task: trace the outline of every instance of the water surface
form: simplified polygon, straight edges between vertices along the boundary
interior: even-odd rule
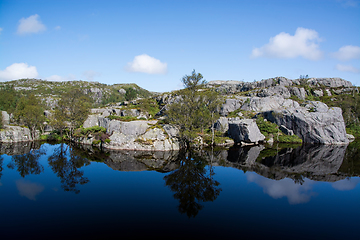
[[[0,169],[0,219],[1,239],[98,239],[132,237],[153,237],[171,239],[191,238],[210,239],[231,237],[261,239],[269,238],[288,239],[359,239],[357,228],[360,223],[360,177],[359,144],[355,143],[348,146],[320,146],[306,145],[295,148],[265,148],[261,146],[223,150],[206,150],[195,152],[133,152],[129,151],[101,152],[88,147],[78,147],[61,144],[24,143],[24,144],[1,144]]]

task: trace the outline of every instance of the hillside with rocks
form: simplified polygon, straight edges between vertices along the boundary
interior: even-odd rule
[[[197,91],[203,92],[212,91],[216,92],[221,103],[216,112],[220,117],[204,132],[200,132],[193,142],[193,146],[198,147],[215,144],[220,146],[270,144],[277,142],[291,142],[311,144],[318,144],[345,145],[355,138],[350,133],[357,135],[359,127],[359,118],[357,106],[360,98],[358,87],[354,87],[351,82],[338,78],[327,78],[289,79],[282,77],[277,77],[255,82],[229,81],[210,81]],[[14,90],[23,94],[27,91],[31,91],[41,96],[45,104],[47,118],[51,116],[53,110],[56,106],[56,101],[51,104],[47,104],[46,98],[55,98],[72,86],[78,87],[94,100],[90,114],[81,127],[70,140],[103,148],[118,150],[134,150],[163,151],[178,150],[182,147],[177,126],[170,124],[167,119],[167,111],[172,104],[182,102],[181,90],[167,93],[155,94],[139,89],[135,99],[128,101],[124,98],[114,97],[114,95],[125,94],[128,89],[129,85],[108,85],[81,81],[71,82],[57,82],[47,83],[41,80],[19,80],[11,82],[1,83],[0,89],[11,85]],[[10,126],[12,114],[2,111],[5,127],[0,134],[0,142],[12,142],[33,140],[26,130],[20,127]],[[52,126],[48,125],[44,130],[48,136],[53,135]],[[103,100],[112,94],[114,100]],[[211,134],[212,126],[216,129]]]
[[[96,82],[80,81],[50,81],[38,79],[21,79],[13,81],[0,82],[0,90],[9,89],[13,89],[18,95],[26,95],[30,93],[34,94],[40,97],[44,103],[47,109],[52,109],[56,106],[56,102],[61,98],[61,95],[67,92],[71,89],[81,89],[82,92],[90,98],[93,106],[102,106],[108,103],[117,101],[118,102],[135,99],[136,97],[145,98],[152,96],[154,94],[132,83],[126,84],[117,84],[109,85]],[[131,91],[132,96],[128,96]]]

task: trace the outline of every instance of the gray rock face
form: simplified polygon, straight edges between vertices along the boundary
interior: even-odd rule
[[[266,88],[260,91],[257,95],[260,97],[267,97],[276,95],[279,96],[283,96],[285,98],[289,98],[291,97],[291,93],[290,93],[289,89],[283,86],[276,86],[272,87]]]
[[[220,117],[216,122],[214,125],[215,130],[220,131],[218,132],[226,133],[228,131],[229,127],[228,118],[224,117]]]
[[[83,125],[84,128],[87,128],[95,126],[99,126],[99,119],[98,121],[99,115],[89,115],[87,119],[85,121]]]
[[[325,144],[348,144],[349,142],[346,136],[345,126],[341,109],[336,107],[328,108],[326,104],[320,102],[308,101],[305,107],[292,108],[279,110],[273,110],[262,113],[266,119],[279,125],[283,125],[288,129],[292,130],[297,135],[306,143]]]
[[[250,98],[248,102],[247,100],[241,107],[242,110],[258,112],[268,111],[276,109],[297,108],[300,106],[297,102],[290,99],[286,99],[280,96],[270,96],[272,97],[267,97],[263,98],[255,97]]]
[[[126,94],[126,90],[124,89],[120,89],[117,91],[121,94]]]
[[[265,140],[265,136],[261,133],[254,119],[244,119],[242,120],[237,120],[229,121],[229,128],[228,132],[232,139],[237,143],[243,142],[250,143],[257,143],[261,141]]]
[[[104,148],[111,149],[133,150],[150,151],[168,151],[179,150],[180,148],[179,142],[173,138],[169,138],[163,130],[159,128],[148,129],[144,134],[138,135],[137,136],[138,132],[131,132],[135,135],[127,135],[122,132],[115,131],[110,137],[110,143],[106,144]]]
[[[165,124],[163,127],[163,128],[168,135],[169,136],[172,138],[178,137],[179,131],[179,129],[174,126],[169,124]]]
[[[320,89],[318,90],[314,90],[313,93],[314,91],[314,96],[318,97],[322,97],[324,95],[322,90]]]
[[[294,134],[293,130],[291,130],[287,128],[283,125],[282,125],[280,126],[279,127],[279,128],[284,134],[289,135],[294,135]]]
[[[2,111],[2,122],[5,126],[6,125],[10,123],[10,118],[9,114],[5,111]]]
[[[351,82],[345,80],[340,78],[312,78],[307,81],[307,82],[309,85],[316,86],[325,85],[323,86],[335,88],[336,87],[351,87],[353,86]]]
[[[157,151],[168,151],[179,150],[180,148],[179,142],[177,138],[178,132],[177,128],[167,124],[162,127],[164,128],[150,128],[150,126],[156,124],[157,120],[149,121],[135,121],[125,122],[117,120],[111,120],[105,117],[101,117],[100,115],[90,115],[83,125],[85,128],[93,126],[100,126],[107,129],[107,134],[110,135],[110,143],[105,143],[101,146],[106,149],[125,150]],[[91,144],[95,140],[91,137],[83,137],[79,140],[83,144]]]
[[[149,127],[147,122],[145,121],[132,121],[130,122],[120,122],[120,127],[119,132],[124,134],[125,135],[138,136],[144,134]]]
[[[28,128],[17,126],[11,126],[7,125],[9,126],[5,126],[5,128],[0,131],[0,142],[18,142],[33,141],[30,130]]]
[[[297,97],[302,100],[305,100],[306,96],[306,92],[304,88],[292,87],[290,88],[289,89],[291,94]]]
[[[227,116],[228,114],[229,113],[234,111],[240,108],[247,99],[250,99],[247,97],[241,97],[237,99],[226,99],[225,103],[222,106],[220,110],[220,114],[223,116]]]

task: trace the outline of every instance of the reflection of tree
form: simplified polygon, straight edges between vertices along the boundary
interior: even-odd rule
[[[290,175],[290,178],[293,179],[295,184],[298,184],[303,185],[304,181],[305,183],[304,177],[300,174],[293,174],[295,175]]]
[[[41,156],[45,154],[45,149],[44,151],[41,147],[40,149],[33,149],[29,152],[25,154],[12,156],[11,162],[7,165],[8,168],[13,169],[16,167],[21,177],[25,177],[26,175],[33,174],[39,174],[44,171],[44,167],[38,161]]]
[[[175,192],[174,198],[179,200],[179,212],[185,213],[190,217],[195,217],[203,207],[199,202],[214,201],[217,197],[222,189],[217,187],[221,184],[220,183],[212,179],[213,172],[207,177],[205,167],[207,162],[199,155],[189,151],[188,153],[179,153],[180,167],[170,174],[165,176],[164,178],[166,185],[170,187],[171,190]]]
[[[84,172],[78,169],[82,167],[90,164],[89,160],[86,159],[79,156],[75,153],[73,148],[62,143],[60,145],[48,159],[49,165],[54,172],[61,180],[61,186],[65,192],[66,191],[74,192],[77,194],[81,191],[76,188],[78,184],[82,185],[89,182],[88,178],[83,176]]]

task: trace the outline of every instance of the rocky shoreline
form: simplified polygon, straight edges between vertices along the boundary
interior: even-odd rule
[[[342,94],[350,93],[356,90],[350,82],[337,78],[315,78],[304,80],[292,80],[280,77],[249,83],[234,81],[211,81],[205,86],[220,92],[224,102],[219,110],[221,116],[214,124],[214,128],[225,135],[230,139],[220,145],[230,146],[235,144],[246,145],[254,145],[274,141],[274,139],[266,139],[257,126],[256,119],[260,117],[279,126],[283,135],[297,135],[303,143],[333,145],[346,145],[353,137],[347,134],[341,108],[337,107],[328,107],[324,102],[305,100],[311,92],[319,95],[337,93]],[[178,131],[176,127],[169,124],[159,123],[164,117],[160,111],[156,120],[149,113],[133,109],[123,109],[121,105],[113,105],[103,108],[92,109],[91,114],[83,124],[83,128],[90,128],[96,126],[104,128],[109,140],[100,142],[93,135],[77,136],[70,140],[83,144],[96,146],[107,149],[120,150],[167,151],[180,150],[182,146],[178,138]],[[0,131],[0,142],[17,142],[38,140],[39,136],[32,140],[29,128],[9,125],[11,117],[4,111],[2,112],[4,128]],[[177,94],[163,94],[154,98],[164,109],[173,102],[179,100]],[[125,121],[112,118],[109,116],[130,116],[137,120]],[[206,146],[200,134],[195,145]],[[307,89],[303,88],[305,82]]]

